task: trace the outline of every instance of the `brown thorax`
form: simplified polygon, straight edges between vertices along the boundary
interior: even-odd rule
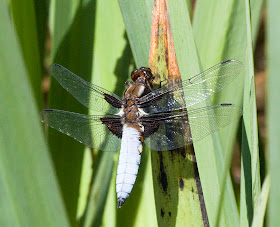
[[[130,82],[126,82],[127,89],[126,89],[122,103],[124,113],[122,117],[122,122],[124,123],[128,123],[130,127],[133,125],[139,130],[142,130],[139,128],[140,129],[137,128],[142,126],[138,124],[140,123],[139,118],[140,118],[142,113],[141,112],[138,107],[139,99],[140,98],[145,95],[152,91],[152,82],[154,78],[153,74],[151,72],[150,68],[142,67],[133,71],[132,70],[131,77],[132,81]]]

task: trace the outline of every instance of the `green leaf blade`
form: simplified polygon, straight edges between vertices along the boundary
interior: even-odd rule
[[[42,68],[39,50],[37,28],[36,23],[40,22],[35,20],[36,18],[34,6],[34,2],[30,0],[25,1],[25,3],[18,1],[11,0],[11,10],[13,18],[14,25],[16,29],[17,33],[17,37],[18,37],[21,48],[22,55],[26,66],[29,78],[37,103],[38,107],[41,108],[42,106],[41,77],[42,73],[41,70]]]
[[[0,101],[1,105],[0,116],[0,157],[0,168],[1,198],[0,207],[7,215],[1,216],[0,221],[1,225],[6,226],[40,226],[44,225],[61,226],[68,226],[69,224],[56,180],[55,175],[45,142],[41,125],[39,118],[35,101],[27,73],[27,68],[22,57],[20,46],[18,42],[10,20],[7,3],[1,0],[0,5],[1,18],[0,23],[1,30],[6,32],[0,36],[0,49],[2,50],[0,56],[0,86],[1,92]]]
[[[212,65],[228,59],[235,59],[241,61],[244,66],[244,70],[235,81],[234,81],[214,98],[215,103],[228,102],[242,106],[243,78],[247,75],[248,61],[248,53],[247,49],[249,44],[247,42],[247,29],[245,4],[244,1],[218,1],[214,3],[206,1],[199,1],[195,11],[193,26],[198,50],[203,68],[207,68]],[[220,141],[222,146],[214,149],[215,162],[211,156],[204,154],[204,162],[211,160],[215,163],[216,167],[207,167],[208,171],[212,169],[216,169],[218,178],[216,180],[204,177],[202,172],[202,185],[207,188],[213,187],[213,181],[215,186],[223,182],[229,168],[234,140],[238,122],[233,123],[226,129],[221,130],[219,134],[222,135]],[[230,225],[234,226],[239,225],[239,214],[236,203],[235,198],[229,176],[227,176],[227,182],[226,186],[220,185],[221,189],[225,188],[223,199],[222,212],[225,223],[223,225]],[[260,8],[255,11],[254,18],[259,21]],[[216,202],[211,198],[206,195],[206,205],[208,198],[213,207]],[[202,143],[199,149],[207,150],[210,146],[205,147]],[[257,30],[258,21],[254,21],[255,25],[253,29]],[[257,3],[253,7],[254,10],[262,4]],[[212,218],[216,218],[214,213],[210,210]],[[210,175],[215,176],[215,172]],[[254,32],[255,37],[258,33]],[[218,196],[215,201],[219,200]],[[223,171],[219,171],[222,167]],[[229,131],[230,127],[233,129]],[[204,19],[207,17],[207,21]]]
[[[268,226],[275,226],[279,225],[280,221],[280,193],[279,195],[280,187],[279,175],[280,169],[280,154],[279,150],[280,144],[279,136],[280,132],[280,123],[279,119],[280,109],[279,101],[280,93],[279,86],[280,82],[279,71],[280,46],[279,42],[280,36],[280,28],[278,23],[279,19],[279,13],[278,9],[280,6],[280,1],[270,0],[267,3],[267,40],[268,44],[267,49],[267,64],[268,68],[267,93],[267,134],[268,142],[267,144],[269,156],[269,172],[271,179],[271,188],[268,209]]]
[[[259,195],[257,203],[255,207],[253,220],[252,223],[252,227],[262,227],[264,223],[265,216],[268,199],[269,195],[271,181],[270,183],[270,178],[271,177],[267,176],[264,181],[260,195]]]
[[[57,63],[65,67],[87,81],[91,80],[92,73],[93,45],[95,18],[95,10],[96,0],[90,0],[81,2],[77,0],[71,1],[51,1],[50,14],[50,27],[52,43],[50,56],[52,63]],[[49,145],[56,170],[62,193],[67,211],[69,217],[72,225],[77,225],[78,221],[76,217],[78,206],[78,202],[81,176],[85,146],[71,138],[52,129],[48,128],[48,135]],[[51,84],[48,96],[48,108],[59,109],[83,114],[87,113],[87,108],[81,105],[78,101],[59,85],[57,81],[51,78]]]

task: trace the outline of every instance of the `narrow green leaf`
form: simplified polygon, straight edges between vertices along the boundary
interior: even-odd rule
[[[67,68],[89,82],[92,74],[93,43],[95,24],[95,16],[96,0],[81,1],[77,0],[62,0],[56,1],[51,1],[50,20],[50,26],[52,43],[51,50],[52,62],[60,64]],[[48,129],[48,134],[49,144],[63,196],[69,217],[73,226],[77,223],[76,216],[78,204],[79,190],[80,181],[83,158],[83,152],[85,148],[83,145],[69,137],[58,132],[52,129]],[[49,94],[49,104],[48,108],[53,108],[82,113],[86,113],[87,109],[80,104],[66,91],[60,86],[56,80],[51,80],[51,86]]]
[[[199,52],[201,63],[204,70],[212,65],[224,60],[231,59],[236,59],[241,61],[246,68],[247,66],[247,39],[245,9],[244,1],[215,1],[215,3],[201,0],[197,2],[193,24],[197,47]],[[214,156],[216,160],[216,164],[211,167],[208,165],[204,168],[208,175],[210,171],[215,170],[217,175],[222,183],[225,175],[224,171],[228,169],[231,157],[231,154],[237,125],[233,123],[226,129],[221,130],[221,140],[222,147],[215,149]],[[235,198],[229,176],[228,178],[223,198],[223,207],[220,219],[224,219],[225,223],[220,225],[234,226],[239,225],[239,215],[237,209]],[[244,70],[242,74],[226,88],[215,97],[215,102],[229,102],[237,104],[241,106],[242,96],[243,91],[242,86],[246,71]],[[206,188],[205,194],[206,204],[211,210],[209,210],[210,220],[210,224],[212,218],[216,218],[213,211],[213,207],[220,198],[213,196],[213,193],[208,194],[208,189],[213,188],[213,185],[218,185],[217,181],[203,174],[204,171],[198,162],[201,175],[203,188]],[[212,159],[211,153],[205,152],[205,150],[209,150],[209,143],[206,147],[200,147],[201,151],[204,150],[203,155],[204,163]],[[255,3],[252,10],[261,4]],[[259,15],[254,15],[255,18],[259,19]],[[260,13],[260,9],[254,11]],[[256,20],[254,24],[260,24]],[[257,32],[257,26],[255,25],[255,29]],[[215,173],[210,174],[215,176]],[[220,171],[221,167],[223,171]],[[258,34],[255,32],[254,35]]]
[[[210,142],[205,142],[195,146],[198,160],[198,165],[199,169],[205,196],[207,210],[209,214],[210,225],[215,226],[218,219],[220,225],[237,226],[239,218],[234,194],[230,178],[228,174],[228,170],[231,158],[231,154],[234,141],[234,136],[237,126],[237,122],[232,122],[227,128],[220,130],[220,141],[215,138],[214,143]],[[238,54],[230,50],[229,39],[236,43],[237,38],[241,34],[235,34],[234,30],[238,28],[238,23],[236,18],[238,14],[237,8],[232,1],[216,1],[215,4],[207,1],[200,1],[195,11],[193,26],[198,50],[203,70],[219,62],[229,59],[240,59],[233,56]],[[215,103],[222,103],[224,102],[238,104],[241,102],[241,97],[242,89],[238,88],[237,82],[240,82],[239,77],[226,88],[215,96]],[[217,98],[222,96],[225,98],[221,100]],[[220,192],[213,195],[212,191]],[[221,209],[221,202],[224,201]],[[211,163],[206,165],[202,163]],[[204,37],[207,33],[207,38]]]
[[[280,133],[280,120],[279,122],[280,110],[279,100],[280,94],[279,86],[280,82],[279,71],[280,47],[280,27],[278,22],[280,18],[279,11],[280,1],[274,0],[267,0],[267,39],[268,43],[267,50],[268,79],[267,90],[267,135],[268,141],[267,141],[269,156],[269,173],[271,177],[271,189],[269,201],[268,218],[268,226],[275,226],[279,225],[280,221],[280,183],[279,179],[280,165],[280,154],[279,149],[280,145],[280,141],[279,137]]]
[[[59,51],[59,46],[62,44],[63,40],[71,28],[75,16],[77,12],[77,10],[80,4],[80,0],[62,0],[58,1],[54,0],[50,0],[50,5],[49,20],[51,37],[54,37],[52,41],[52,49],[51,53],[52,59],[54,59],[58,53],[56,52]],[[93,10],[95,9],[90,9]]]
[[[137,67],[146,66],[148,65],[149,54],[150,44],[151,24],[152,20],[152,12],[153,2],[152,0],[138,1],[123,0],[119,0],[119,2],[122,13],[126,27],[127,32],[130,44]]]
[[[14,25],[16,29],[17,35],[21,48],[22,55],[26,66],[30,82],[39,108],[43,107],[42,103],[41,82],[42,77],[41,68],[41,61],[39,51],[37,28],[36,23],[40,22],[36,20],[34,5],[34,0],[26,0],[23,5],[21,1],[11,0],[10,2]]]
[[[192,2],[190,0],[186,0],[187,7],[190,15],[192,15]]]
[[[216,132],[212,140],[210,136],[197,143],[194,144],[195,152],[197,158],[198,168],[201,180],[210,226],[215,226],[216,216],[219,209],[219,201],[225,177],[225,171],[228,167],[229,159],[231,157],[229,149],[223,149],[223,148],[229,139],[227,137],[225,141],[217,139]],[[204,69],[205,69],[226,59],[222,59],[220,49],[225,45],[224,34],[224,28],[221,28],[217,25],[224,26],[228,23],[226,18],[221,19],[220,17],[229,14],[224,12],[230,10],[230,4],[228,3],[219,4],[219,2],[199,1],[198,0],[195,12],[193,25],[197,48],[199,53],[199,58]],[[227,202],[220,217],[222,225],[234,226],[238,225],[238,214],[233,191],[229,176],[227,180],[225,193],[224,197]],[[201,63],[196,58],[189,56],[191,51],[195,53],[195,45],[193,45],[192,49],[188,48],[188,53],[183,53],[184,48],[180,48],[180,39],[177,45],[176,54],[182,52],[184,63],[179,61],[179,64],[182,75],[188,75],[188,77],[194,76],[195,71],[188,73],[187,69],[182,70],[184,66],[190,68],[196,66],[196,72],[200,69],[197,65]],[[232,124],[228,127],[221,130],[221,134],[229,134],[228,129],[234,126]],[[191,29],[185,31],[186,35],[189,34]],[[176,48],[176,36],[174,35],[175,46]],[[204,34],[208,34],[206,39]],[[174,34],[179,33],[176,30]],[[222,102],[231,102],[229,100]],[[220,23],[222,20],[223,24]]]
[[[168,1],[168,6],[170,14],[171,28],[173,36],[176,54],[177,59],[182,78],[182,80],[192,77],[200,72],[200,66],[199,57],[197,53],[189,15],[185,0],[180,0],[176,2],[172,1]]]
[[[103,216],[103,220],[102,225],[108,227],[113,227],[117,226],[117,216],[116,209],[117,205],[116,194],[116,179],[117,169],[116,167],[112,175],[110,186],[108,194],[104,212]],[[117,162],[116,156],[115,158],[115,162]]]
[[[270,188],[270,178],[271,177],[267,176],[264,181],[261,192],[259,195],[259,197],[257,203],[255,207],[253,220],[252,225],[252,227],[262,227],[264,223],[264,218],[265,216],[268,199]]]
[[[83,222],[84,217],[83,216],[85,213],[88,205],[89,193],[92,186],[92,181],[94,177],[93,175],[94,175],[93,167],[95,167],[96,163],[95,154],[94,156],[91,148],[86,148],[84,153],[82,169],[81,176],[79,191],[78,205],[76,217],[81,222]]]
[[[113,159],[114,153],[112,152],[105,152],[107,153],[103,154],[99,163],[97,171],[95,175],[93,185],[92,185],[88,201],[88,206],[85,215],[85,219],[83,225],[87,227],[92,226],[100,226],[102,223],[103,214],[106,200],[107,198],[109,187],[112,175],[114,164]],[[110,206],[112,203],[111,201]],[[116,205],[115,208],[116,210]]]
[[[253,217],[253,213],[257,203],[261,188],[259,155],[258,140],[257,111],[255,89],[253,55],[252,30],[251,21],[250,2],[249,0],[245,0],[246,19],[247,43],[245,64],[244,91],[243,107],[244,109],[243,115],[242,130],[241,161],[241,184],[240,207],[240,224],[243,226],[251,226]]]
[[[41,68],[43,68],[45,59],[45,52],[47,36],[48,26],[48,20],[49,4],[49,0],[41,0],[39,1],[34,1],[35,14],[36,18],[37,33],[38,43],[39,52],[40,58]]]
[[[257,0],[253,1],[250,1],[251,17],[252,29],[252,33],[253,47],[257,46],[256,45],[258,35],[261,19],[261,17],[263,9],[264,1],[262,0]]]
[[[59,190],[52,165],[43,136],[42,127],[40,127],[38,112],[28,76],[27,70],[21,52],[22,50],[16,36],[16,32],[12,29],[12,25],[7,2],[0,0],[0,28],[2,32],[0,36],[0,88],[1,92],[0,99],[0,183],[0,192],[1,196],[0,207],[2,214],[0,218],[0,226],[69,226],[68,221]]]

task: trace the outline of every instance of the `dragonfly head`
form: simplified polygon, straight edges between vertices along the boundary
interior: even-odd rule
[[[153,82],[154,77],[152,73],[150,68],[144,67],[140,67],[140,68],[133,71],[132,70],[131,77],[132,81],[136,82],[136,83],[138,82],[143,83],[143,82],[149,86],[153,85],[152,84],[152,80]]]

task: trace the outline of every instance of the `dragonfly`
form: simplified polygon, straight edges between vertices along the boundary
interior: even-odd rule
[[[84,80],[62,66],[57,64],[51,65],[50,70],[51,74],[60,84],[64,88],[82,104],[96,112],[104,112],[100,115],[88,115],[53,109],[46,109],[41,112],[42,122],[92,148],[102,151],[114,152],[120,149],[116,181],[117,204],[120,209],[131,192],[137,176],[143,148],[143,142],[153,151],[163,151],[174,150],[202,139],[208,135],[228,125],[242,115],[242,109],[234,104],[226,103],[188,110],[189,108],[210,98],[215,93],[220,91],[234,80],[242,70],[242,63],[236,60],[226,60],[191,78],[175,84],[168,84],[157,89],[153,89],[153,75],[150,68],[144,66],[131,72],[131,81],[126,82],[126,89],[122,98],[115,94],[101,87]]]

